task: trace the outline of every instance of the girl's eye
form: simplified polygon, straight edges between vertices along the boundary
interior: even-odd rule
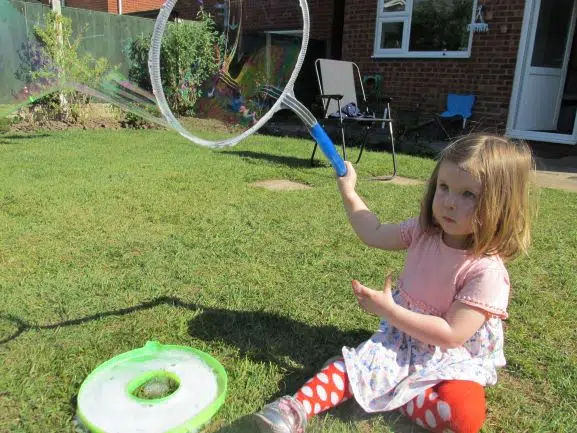
[[[438,188],[443,191],[444,191],[448,190],[448,186],[444,183],[440,183],[438,186]]]
[[[474,198],[475,196],[475,194],[470,191],[465,191],[463,194],[464,197],[469,198]]]

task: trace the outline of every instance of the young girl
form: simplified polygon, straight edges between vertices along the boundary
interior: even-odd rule
[[[534,165],[530,149],[524,144],[516,144],[498,136],[473,135],[455,141],[443,151],[429,181],[419,217],[396,224],[381,224],[355,191],[356,174],[351,164],[347,162],[348,175],[337,180],[349,221],[358,237],[369,246],[389,250],[407,249],[406,262],[395,289],[391,292],[391,277],[387,275],[384,290],[373,290],[356,281],[352,282],[353,293],[363,309],[382,318],[377,333],[356,348],[343,348],[341,357],[331,360],[293,396],[286,396],[266,406],[254,416],[261,432],[302,433],[311,417],[353,397],[366,412],[378,412],[398,409],[422,427],[434,432],[474,433],[479,431],[485,419],[484,386],[495,384],[497,379],[496,369],[505,365],[502,320],[506,319],[510,287],[508,273],[503,263],[527,251],[530,239],[529,191]]]

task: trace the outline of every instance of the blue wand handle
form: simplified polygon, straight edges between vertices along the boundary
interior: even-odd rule
[[[320,147],[323,153],[328,159],[338,175],[341,177],[346,175],[347,171],[344,161],[337,151],[332,141],[318,122],[312,126],[309,132]]]

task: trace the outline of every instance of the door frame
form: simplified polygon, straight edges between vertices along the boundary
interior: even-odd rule
[[[539,12],[535,6],[538,0],[526,0],[516,65],[512,91],[509,108],[506,131],[506,135],[513,138],[564,144],[577,144],[577,115],[572,134],[565,134],[524,130],[514,129],[514,124],[519,110],[519,106],[521,99],[521,92],[523,81],[526,75],[527,61],[527,57],[532,54],[528,52],[532,44],[531,38],[535,36],[537,23],[535,19]],[[569,28],[570,42],[575,32],[577,12],[577,1],[574,0],[571,22]],[[571,54],[572,43],[571,41],[565,53],[565,62],[568,62],[568,58]]]

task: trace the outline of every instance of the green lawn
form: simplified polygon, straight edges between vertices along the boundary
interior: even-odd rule
[[[76,393],[84,378],[101,362],[154,339],[164,343],[189,345],[207,351],[221,361],[230,375],[227,401],[207,431],[236,433],[246,428],[243,417],[279,395],[292,392],[343,345],[355,345],[370,335],[379,320],[360,311],[350,290],[351,278],[380,288],[385,270],[401,271],[404,254],[371,250],[358,242],[345,217],[331,170],[326,163],[311,169],[307,161],[313,146],[307,141],[254,136],[232,149],[217,151],[196,147],[173,133],[163,131],[77,132],[0,137],[0,407],[0,432],[71,432]],[[575,321],[577,308],[577,194],[544,189],[531,254],[510,265],[513,293],[507,325],[507,367],[501,371],[499,384],[488,390],[489,417],[484,432],[577,432],[577,337]],[[417,214],[423,187],[367,181],[367,176],[387,174],[391,168],[389,155],[368,152],[359,165],[359,191],[383,220],[398,221]],[[396,414],[366,417],[351,403],[315,420],[309,432],[364,432],[417,431]],[[425,179],[434,165],[432,160],[400,155],[399,168],[401,175]],[[288,178],[314,187],[307,190],[274,192],[250,186],[255,180]]]

